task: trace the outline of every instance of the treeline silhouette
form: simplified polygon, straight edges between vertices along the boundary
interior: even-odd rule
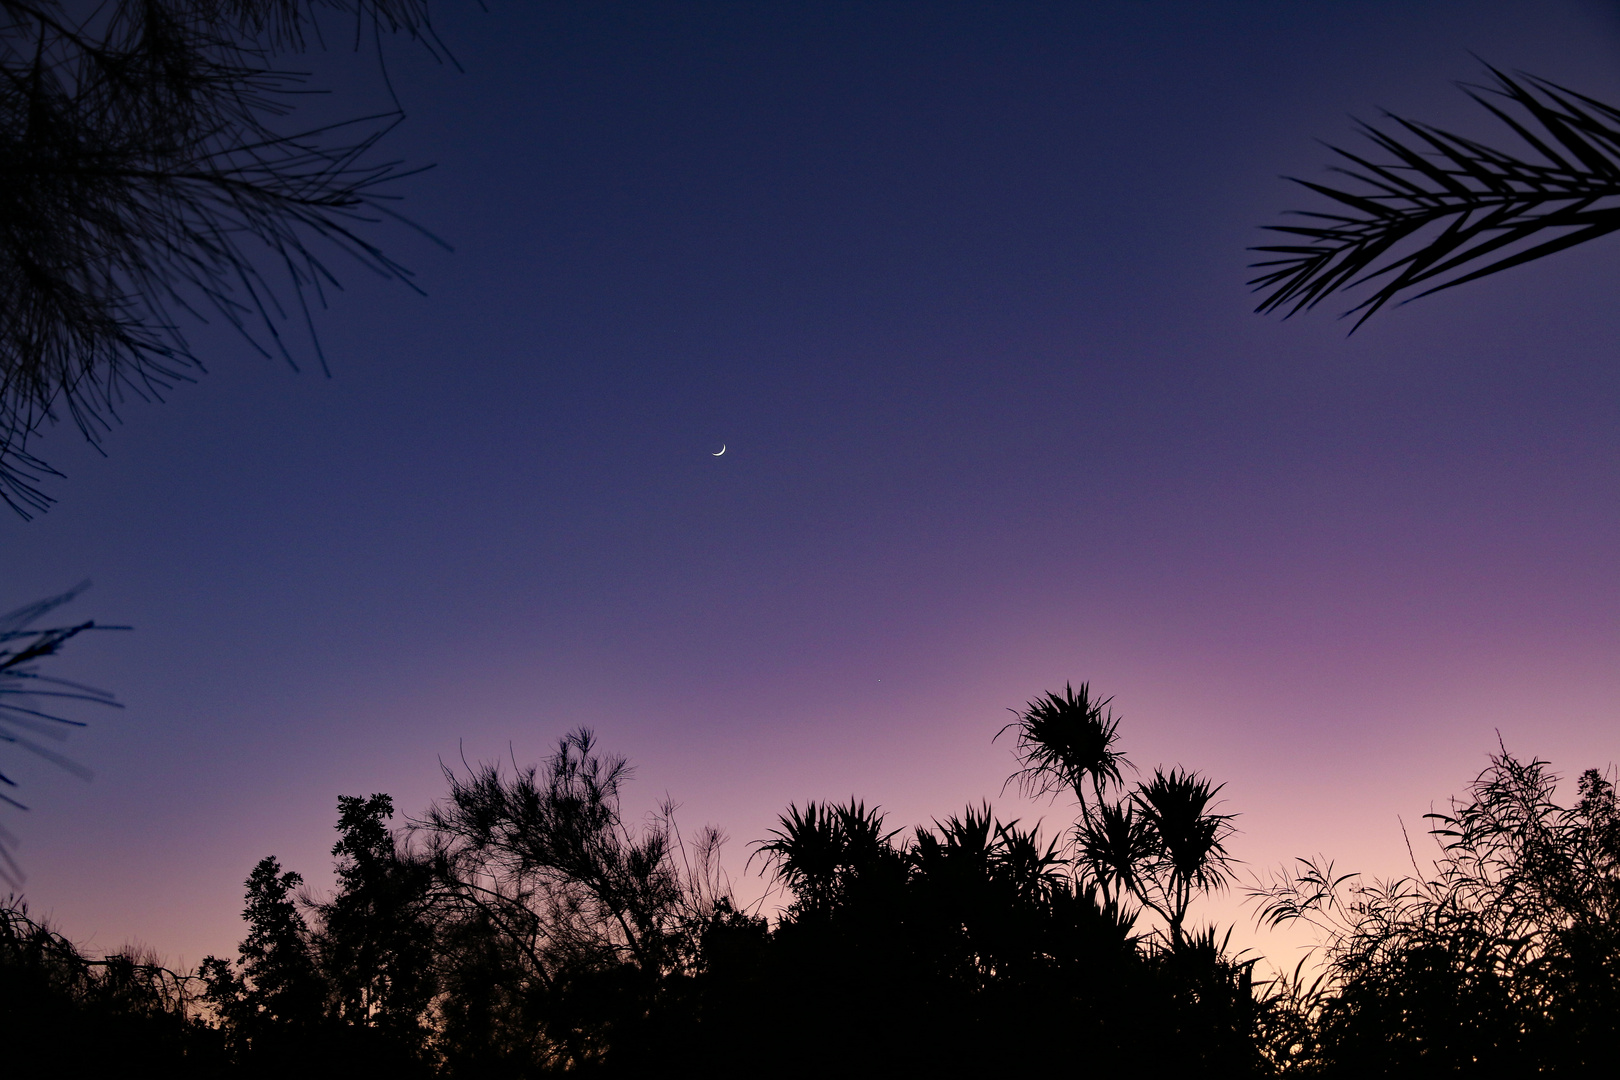
[[[1501,753],[1431,829],[1442,848],[1431,873],[1393,882],[1365,882],[1319,861],[1252,889],[1263,921],[1310,920],[1324,935],[1318,966],[1264,982],[1216,929],[1193,923],[1196,900],[1233,882],[1230,814],[1216,813],[1219,786],[1192,771],[1155,769],[1140,780],[1118,746],[1118,721],[1086,684],[1032,701],[1013,722],[1025,792],[1074,799],[1074,826],[1050,839],[981,805],[904,832],[858,800],[789,806],[749,860],[784,890],[774,919],[738,906],[719,867],[720,833],[682,837],[669,804],[640,824],[623,819],[620,794],[630,769],[583,730],[567,735],[544,763],[513,772],[491,764],[446,771],[447,795],[400,829],[389,795],[338,799],[335,893],[322,899],[269,856],[246,879],[246,935],[236,954],[178,974],[133,951],[92,960],[15,899],[0,912],[0,1053],[15,1075],[345,1076],[524,1078],[555,1074],[988,1075],[1022,1070],[1244,1075],[1587,1073],[1613,1065],[1620,1025],[1620,819],[1612,782],[1594,770],[1581,775],[1577,803],[1560,807],[1547,763]]]

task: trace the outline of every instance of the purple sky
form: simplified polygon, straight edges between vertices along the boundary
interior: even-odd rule
[[[456,246],[453,256],[399,231],[392,250],[418,272],[426,300],[351,272],[321,329],[334,378],[260,359],[222,335],[208,353],[212,374],[158,406],[132,405],[100,459],[61,427],[38,448],[70,475],[43,520],[1,520],[13,606],[94,579],[71,613],[137,628],[75,643],[53,670],[115,691],[126,704],[68,744],[98,774],[91,784],[13,757],[34,812],[13,815],[31,905],[95,948],[142,941],[179,964],[235,949],[244,876],[263,854],[327,882],[337,795],[389,791],[409,814],[440,793],[439,759],[540,758],[566,729],[586,723],[639,766],[632,811],[672,794],[687,827],[724,826],[734,872],[788,801],[860,795],[908,826],[997,795],[1013,758],[989,740],[1014,706],[1072,679],[1115,695],[1126,749],[1140,766],[1183,764],[1221,779],[1251,869],[1322,851],[1353,869],[1400,871],[1401,830],[1476,774],[1498,738],[1571,774],[1619,758],[1620,242],[1610,240],[1378,316],[1349,340],[1334,308],[1286,323],[1251,315],[1244,250],[1282,210],[1309,204],[1278,175],[1323,176],[1322,138],[1351,145],[1350,115],[1388,109],[1500,140],[1451,82],[1481,74],[1470,53],[1620,100],[1620,14],[1599,3],[542,5],[444,7],[440,27],[465,73],[394,47],[391,72],[411,115],[390,152],[438,168],[403,185],[405,211]],[[1004,813],[1065,818],[1004,798]]]

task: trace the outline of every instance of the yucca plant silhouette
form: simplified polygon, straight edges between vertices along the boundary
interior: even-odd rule
[[[884,816],[876,806],[868,810],[862,802],[852,798],[847,805],[808,803],[802,812],[794,803],[779,818],[780,828],[769,831],[770,839],[755,842],[754,851],[796,895],[790,911],[794,916],[825,915],[833,910],[862,875],[898,858],[890,842],[899,830],[884,831]]]
[[[1292,213],[1306,222],[1265,226],[1294,240],[1250,249],[1279,257],[1251,264],[1261,273],[1249,283],[1264,296],[1256,312],[1292,315],[1315,306],[1331,294],[1366,284],[1376,284],[1375,292],[1343,314],[1356,317],[1352,330],[1395,298],[1415,299],[1541,258],[1620,229],[1620,110],[1544,79],[1520,73],[1515,79],[1487,65],[1495,86],[1460,85],[1463,90],[1518,137],[1528,154],[1499,150],[1429,125],[1386,113],[1387,129],[1361,123],[1361,132],[1389,158],[1381,162],[1329,146],[1347,165],[1332,170],[1352,182],[1342,187],[1289,178],[1338,204],[1337,212],[1301,211]]]
[[[916,828],[909,853],[910,861],[919,874],[936,882],[955,884],[959,882],[977,883],[990,878],[995,857],[996,824],[988,803],[976,808],[969,805],[960,817],[953,815],[940,822],[936,819],[933,829],[920,826]]]
[[[1108,792],[1123,785],[1122,769],[1134,767],[1117,747],[1119,720],[1109,708],[1112,698],[1096,698],[1084,681],[1077,690],[1067,683],[1061,693],[1049,693],[1029,703],[996,736],[1015,730],[1021,769],[1008,779],[1030,796],[1073,792],[1082,813],[1072,832],[1072,865],[1080,882],[1100,889],[1105,905],[1122,904],[1128,896],[1163,918],[1171,947],[1185,944],[1184,924],[1189,905],[1199,893],[1224,887],[1229,879],[1229,857],[1223,843],[1232,830],[1231,815],[1213,813],[1212,805],[1221,787],[1191,771],[1156,769],[1151,779],[1111,802]]]
[[[1059,869],[1065,861],[1058,851],[1058,840],[1042,841],[1037,829],[1019,830],[1017,821],[996,825],[997,843],[993,853],[993,864],[996,875],[1011,891],[1019,903],[1045,903],[1056,891],[1065,887],[1065,878]]]
[[[1088,682],[1076,690],[1066,683],[1063,693],[1049,693],[1027,704],[1023,711],[1014,710],[1016,719],[1002,728],[996,738],[1010,730],[1016,732],[1016,752],[1023,767],[1008,780],[1028,795],[1040,797],[1071,790],[1080,805],[1083,819],[1090,822],[1095,806],[1102,806],[1108,786],[1122,783],[1122,768],[1132,767],[1123,752],[1115,749],[1119,721],[1108,707],[1113,698],[1093,699]]]
[[[1143,869],[1156,852],[1156,839],[1148,822],[1129,801],[1102,804],[1093,820],[1081,822],[1077,829],[1075,862],[1082,875],[1097,883],[1107,902],[1121,901],[1128,896],[1135,895],[1143,886]]]
[[[996,822],[988,802],[977,807],[968,806],[960,817],[952,815],[943,822],[935,821],[933,829],[917,827],[906,857],[916,875],[932,885],[963,894],[993,892],[1000,906],[1042,905],[1056,892],[1067,887],[1062,867],[1066,864],[1055,840],[1043,841],[1036,829],[1020,830],[1018,821]]]
[[[1150,839],[1148,856],[1138,874],[1137,897],[1168,921],[1172,946],[1186,944],[1184,924],[1189,904],[1197,894],[1224,888],[1230,880],[1230,857],[1223,844],[1232,831],[1232,815],[1214,813],[1211,808],[1221,787],[1191,771],[1156,769],[1151,780],[1138,785],[1131,799]]]

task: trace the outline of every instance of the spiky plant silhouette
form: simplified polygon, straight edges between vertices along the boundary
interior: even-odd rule
[[[1123,787],[1123,769],[1134,768],[1117,744],[1119,720],[1109,708],[1112,698],[1095,698],[1087,682],[1076,689],[1067,683],[1061,693],[1050,692],[1026,705],[996,736],[1015,730],[1020,769],[1008,779],[1033,797],[1073,792],[1082,813],[1073,830],[1069,861],[1081,886],[1099,889],[1106,905],[1117,905],[1131,897],[1164,920],[1163,934],[1172,949],[1188,945],[1185,921],[1190,902],[1200,894],[1224,888],[1230,879],[1230,857],[1224,845],[1233,830],[1232,815],[1214,813],[1215,797],[1222,787],[1190,770],[1156,768],[1151,778],[1109,801],[1109,790]]]
[[[1233,830],[1232,815],[1214,813],[1215,797],[1224,785],[1217,785],[1195,773],[1181,769],[1155,770],[1153,778],[1139,785],[1131,797],[1148,839],[1147,858],[1140,864],[1136,896],[1167,920],[1173,945],[1186,943],[1184,927],[1188,908],[1197,894],[1220,890],[1229,883],[1231,859],[1224,845]]]
[[[753,856],[760,857],[782,882],[794,891],[796,899],[790,910],[797,916],[823,916],[844,900],[851,886],[862,874],[881,864],[898,858],[890,843],[899,830],[885,831],[885,816],[878,807],[868,808],[854,797],[844,806],[810,801],[802,811],[793,803],[779,818],[779,828],[770,830],[767,839],[755,842]]]
[[[1132,767],[1123,752],[1116,749],[1119,721],[1109,708],[1112,698],[1093,698],[1089,684],[1084,682],[1077,691],[1067,682],[1062,693],[1051,692],[1028,703],[1023,711],[1013,710],[1016,719],[1002,728],[995,738],[1014,730],[1022,768],[1009,779],[1028,795],[1042,797],[1061,791],[1072,791],[1081,808],[1083,820],[1091,821],[1094,805],[1102,806],[1107,788],[1122,782],[1122,769]],[[1088,786],[1093,800],[1088,801]]]
[[[1345,163],[1332,170],[1351,182],[1342,186],[1289,178],[1338,204],[1337,211],[1296,211],[1291,215],[1304,221],[1265,227],[1292,239],[1251,249],[1275,257],[1250,265],[1261,272],[1249,282],[1264,297],[1255,311],[1291,315],[1316,306],[1331,295],[1368,284],[1374,291],[1343,314],[1356,317],[1352,330],[1399,296],[1405,302],[1522,265],[1620,229],[1620,110],[1548,80],[1518,72],[1515,78],[1486,65],[1495,85],[1460,84],[1462,89],[1517,136],[1525,150],[1504,151],[1426,124],[1387,113],[1385,127],[1361,123],[1361,132],[1387,157],[1378,160],[1329,146]]]
[[[1115,901],[1137,894],[1145,887],[1145,868],[1156,852],[1156,840],[1148,822],[1137,810],[1134,802],[1122,801],[1118,803],[1103,803],[1092,822],[1082,822],[1078,828],[1075,861],[1082,875],[1097,883],[1106,901]]]

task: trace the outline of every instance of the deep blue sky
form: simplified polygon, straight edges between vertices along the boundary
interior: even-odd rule
[[[100,459],[60,427],[38,449],[70,474],[43,520],[0,522],[17,605],[92,577],[73,613],[137,627],[75,644],[56,670],[116,691],[128,708],[74,737],[70,750],[99,774],[91,784],[24,764],[31,815],[14,815],[33,906],[102,948],[139,939],[184,962],[235,947],[242,878],[264,853],[322,881],[337,795],[388,791],[412,814],[440,791],[439,759],[538,758],[565,729],[587,723],[640,765],[636,813],[669,791],[687,823],[725,826],[736,866],[788,801],[862,794],[906,826],[997,794],[1012,758],[988,741],[1012,707],[1069,679],[1115,694],[1133,758],[1208,770],[1241,816],[1236,854],[1256,866],[1322,850],[1370,870],[1400,869],[1400,827],[1467,782],[1497,738],[1571,772],[1617,757],[1620,476],[1620,243],[1602,243],[1380,316],[1348,340],[1334,308],[1286,323],[1252,315],[1244,268],[1259,225],[1309,201],[1278,175],[1323,176],[1326,150],[1379,107],[1498,138],[1451,82],[1480,76],[1479,56],[1620,100],[1620,19],[1611,3],[557,5],[495,1],[437,16],[462,73],[395,42],[389,68],[410,117],[385,150],[437,168],[400,185],[404,211],[456,247],[449,255],[402,230],[384,233],[427,297],[351,272],[320,327],[333,378],[259,359],[223,335],[209,343],[210,376],[159,406],[131,405]],[[380,99],[374,80],[326,58],[355,105]]]

